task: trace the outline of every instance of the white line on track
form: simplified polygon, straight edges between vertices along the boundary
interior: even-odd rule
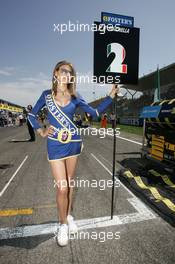
[[[127,192],[129,192],[133,198],[133,200],[131,203],[129,198],[128,200],[132,205],[138,212],[142,212],[143,213],[146,207],[147,212],[148,211],[153,215],[155,215],[151,209],[147,206],[136,196],[117,178],[119,177],[115,177],[118,181],[123,187],[123,188],[127,190]],[[104,169],[112,176],[112,172],[96,157],[92,152],[91,154],[92,156]],[[140,206],[137,208],[138,207],[133,205],[136,204]]]
[[[95,218],[87,219],[76,220],[76,223],[78,227],[78,231],[97,228],[107,227],[112,226],[116,226],[138,222],[141,222],[146,220],[150,220],[155,218],[155,215],[150,212],[139,200],[134,198],[130,198],[129,200],[133,205],[134,207],[138,209],[139,207],[139,212],[135,213],[119,215],[114,215],[112,221],[110,216],[99,217]],[[0,229],[0,240],[5,239],[28,237],[34,236],[43,235],[53,234],[53,238],[58,227],[58,223],[47,223],[49,224],[30,225],[20,227],[10,228],[9,227]]]
[[[112,172],[97,158],[92,152],[91,154],[92,156],[104,169],[112,176]],[[117,177],[117,179],[122,186],[132,195],[132,197],[138,198],[123,184]]]
[[[116,138],[117,138],[130,142],[135,144],[142,145],[142,143],[134,140],[129,139],[124,137],[118,136],[116,134]],[[106,133],[105,134],[112,137],[113,137],[113,135]],[[97,130],[99,130],[98,128]]]
[[[104,161],[105,159],[106,164],[107,162],[112,168],[112,165],[110,161],[109,161],[100,154],[99,155]]]
[[[25,162],[27,160],[28,156],[28,154],[24,159],[19,166],[10,179],[1,191],[0,194],[0,196],[1,198],[4,193],[6,189],[7,189],[11,182],[14,178],[18,172]]]
[[[128,202],[134,207],[137,212],[128,214],[114,215],[112,221],[110,216],[99,217],[95,218],[76,220],[76,222],[78,227],[78,231],[90,229],[106,227],[113,226],[118,226],[128,224],[150,220],[155,219],[157,216],[139,199],[125,186],[121,183],[119,179],[117,179],[121,184],[132,196],[132,198],[127,198]],[[53,234],[53,238],[55,237],[55,233],[59,227],[57,223],[49,223],[47,224],[43,224],[26,226],[11,228],[8,227],[0,229],[0,240],[26,237],[30,237],[34,236],[43,235]],[[111,175],[112,175],[111,171],[97,158],[96,158],[92,152],[91,154],[102,167]],[[23,163],[26,161],[24,159]]]
[[[123,137],[117,136],[116,137],[123,140],[128,141],[132,143],[139,144],[137,145],[142,145],[142,143],[129,139]]]

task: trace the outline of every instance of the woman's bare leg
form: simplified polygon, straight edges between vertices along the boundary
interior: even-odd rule
[[[68,183],[70,180],[70,184],[68,192],[69,192],[68,195],[69,200],[68,203],[68,209],[67,214],[69,215],[71,211],[72,205],[72,201],[73,189],[76,184],[76,182],[71,182],[71,180],[74,180],[75,172],[78,160],[78,156],[74,156],[76,157],[73,157],[66,159],[66,168]]]
[[[61,224],[66,223],[67,223],[67,217],[68,199],[68,187],[66,173],[65,160],[58,160],[50,162],[50,163],[52,174],[57,184],[56,185],[56,198],[58,213],[58,218]]]

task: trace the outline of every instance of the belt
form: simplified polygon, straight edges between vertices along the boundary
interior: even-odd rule
[[[48,136],[51,140],[55,140],[61,142],[61,143],[78,142],[82,141],[81,137],[80,139],[73,138],[77,136],[78,135],[72,135],[71,131],[69,129],[65,128],[58,129],[51,125],[50,126],[49,128],[51,128],[53,132],[53,133]]]

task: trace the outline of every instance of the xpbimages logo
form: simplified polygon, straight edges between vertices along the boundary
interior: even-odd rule
[[[123,27],[119,27],[118,25],[109,24],[101,23],[98,25],[94,23],[90,24],[79,23],[78,20],[76,23],[72,23],[69,19],[68,23],[55,24],[54,22],[53,27],[53,31],[56,32],[60,33],[61,35],[65,32],[80,32],[99,31],[101,35],[102,34],[105,34],[106,31],[113,31],[118,32],[125,33],[129,34],[131,29]]]
[[[74,234],[72,234],[68,233],[69,239],[72,240],[76,240],[74,239],[81,240],[97,240],[102,243],[106,242],[108,240],[119,240],[121,236],[119,231],[114,232],[110,231],[98,231],[100,232],[94,231],[88,231],[80,230],[80,231]],[[57,231],[55,231],[54,234],[53,239],[56,239],[57,235]]]

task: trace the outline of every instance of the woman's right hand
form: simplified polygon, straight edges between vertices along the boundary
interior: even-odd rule
[[[112,87],[111,92],[110,90],[109,96],[113,99],[115,96],[116,95],[120,92],[120,89],[118,85],[117,84],[113,84]]]

